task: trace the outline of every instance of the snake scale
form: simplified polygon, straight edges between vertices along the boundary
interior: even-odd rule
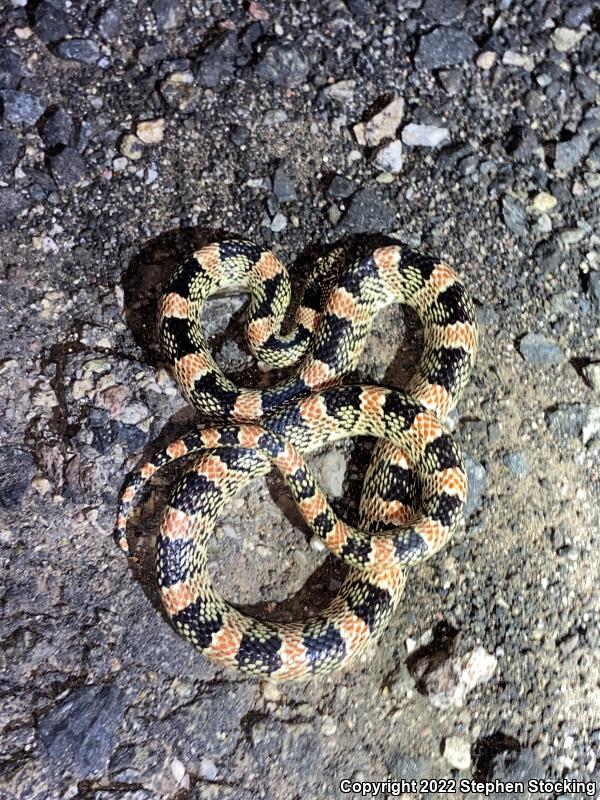
[[[167,614],[182,635],[213,661],[249,674],[279,680],[304,678],[343,667],[381,635],[402,596],[406,565],[423,561],[445,544],[460,523],[468,486],[461,453],[444,423],[467,383],[474,363],[478,337],[472,301],[456,273],[444,263],[395,243],[343,264],[338,251],[316,262],[288,333],[281,332],[292,299],[287,270],[273,253],[248,241],[230,240],[204,246],[178,267],[162,292],[158,326],[160,345],[187,400],[213,423],[172,443],[129,477],[121,496],[116,532],[117,543],[127,553],[126,524],[136,497],[158,469],[180,457],[194,455],[194,461],[173,488],[162,517],[157,547],[157,566],[160,594]],[[337,595],[323,612],[298,622],[277,624],[252,618],[223,599],[214,589],[207,571],[207,542],[226,504],[249,481],[274,467],[284,476],[304,518],[329,551],[351,567]],[[238,387],[225,376],[212,357],[202,334],[201,317],[206,298],[220,290],[243,286],[250,294],[247,321],[248,342],[254,354],[270,367],[298,366],[291,378],[261,391]],[[376,314],[391,303],[403,303],[416,310],[424,329],[424,348],[416,373],[405,392],[376,385],[340,385],[343,377],[355,368]],[[376,436],[377,442],[364,480],[357,529],[336,516],[302,455],[349,436]]]

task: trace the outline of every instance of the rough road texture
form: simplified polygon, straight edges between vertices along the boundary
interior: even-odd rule
[[[600,73],[600,15],[594,2],[422,0],[297,3],[87,2],[7,0],[0,11],[0,215],[2,262],[0,481],[2,580],[0,798],[97,800],[341,798],[339,780],[460,776],[600,779],[599,543],[600,469]],[[214,670],[164,622],[154,589],[151,546],[170,475],[160,476],[131,534],[136,557],[132,570],[111,539],[118,490],[126,474],[159,433],[162,442],[195,423],[157,354],[153,323],[158,289],[177,261],[198,245],[226,233],[271,245],[301,279],[312,254],[340,241],[353,254],[365,233],[386,234],[438,254],[458,268],[477,302],[483,340],[476,373],[453,420],[469,464],[471,491],[466,526],[441,556],[411,573],[401,611],[379,645],[351,671],[300,686],[265,686]],[[224,516],[212,547],[214,579],[228,597],[282,619],[324,605],[344,573],[312,547],[284,487],[271,479],[252,487]],[[402,385],[418,355],[419,330],[398,308],[381,316],[357,375]],[[222,366],[250,386],[269,383],[244,350],[240,321],[243,297],[213,300],[206,328]],[[348,443],[314,460],[331,495],[352,518],[366,452]]]

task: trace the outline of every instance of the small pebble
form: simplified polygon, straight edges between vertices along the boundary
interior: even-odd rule
[[[60,58],[77,61],[88,64],[96,64],[99,58],[100,54],[98,47],[92,40],[86,39],[70,39],[62,42],[58,45],[57,52]]]
[[[418,49],[415,58],[415,65],[418,70],[434,70],[460,64],[474,57],[478,49],[476,43],[463,30],[453,27],[440,26],[421,37]]]
[[[44,1],[35,6],[33,14],[35,32],[42,41],[47,44],[57,42],[66,37],[69,33],[69,26],[68,17],[58,5],[52,2],[46,2]]]
[[[152,10],[155,16],[157,24],[160,30],[167,31],[171,30],[179,26],[183,21],[185,17],[185,9],[182,3],[177,0],[153,0],[152,5]]]
[[[266,49],[261,60],[255,68],[256,73],[263,79],[279,86],[292,87],[297,86],[305,80],[310,70],[310,63],[305,51],[288,42],[275,42]]]
[[[404,112],[404,99],[400,97],[396,97],[384,108],[372,117],[365,123],[359,123],[353,127],[358,142],[369,147],[375,147],[388,139],[394,139],[397,130],[402,120]]]
[[[540,334],[530,333],[523,337],[519,344],[519,350],[524,359],[528,362],[535,365],[549,365],[558,364],[564,361],[565,357],[561,349],[552,341]]]
[[[352,100],[354,95],[356,84],[356,80],[343,80],[326,86],[322,91],[322,95],[327,98],[335,102],[342,104]]]
[[[328,737],[332,736],[336,733],[337,729],[337,724],[333,718],[329,716],[325,716],[322,721],[320,730],[323,735]]]
[[[594,362],[583,367],[583,374],[592,389],[600,396],[600,362]]]
[[[527,459],[524,453],[520,451],[518,451],[511,453],[507,453],[503,458],[503,463],[513,475],[520,478],[525,477],[530,471],[530,467]]]
[[[534,198],[532,205],[533,210],[538,214],[542,214],[552,210],[556,207],[557,203],[556,197],[549,193],[545,192],[539,192]]]
[[[563,173],[567,173],[573,170],[583,159],[590,152],[590,141],[586,135],[582,134],[578,134],[566,141],[560,142],[556,145],[554,165],[556,171]]]
[[[182,762],[179,759],[175,758],[171,761],[171,772],[177,784],[181,784],[186,774],[186,769]]]
[[[567,52],[573,48],[580,40],[584,36],[584,32],[564,27],[558,27],[552,32],[551,37],[554,47],[560,52]]]
[[[40,98],[36,96],[25,92],[17,91],[10,89],[2,89],[0,92],[0,97],[3,109],[2,113],[5,120],[14,125],[18,125],[33,126],[45,111],[46,103]]]
[[[267,680],[263,682],[262,687],[262,693],[265,700],[272,702],[277,702],[281,701],[282,695],[280,690],[276,684],[272,681]]]
[[[584,175],[584,179],[589,188],[596,189],[600,188],[600,172],[585,172]]]
[[[539,234],[547,234],[551,232],[553,228],[552,221],[549,215],[544,213],[539,216],[536,224],[536,228]]]
[[[493,51],[485,51],[478,55],[476,60],[476,64],[480,69],[484,70],[488,70],[492,68],[496,62],[497,58],[497,54]]]
[[[218,770],[216,765],[212,759],[206,758],[202,758],[200,764],[200,775],[204,778],[209,781],[215,781],[218,775]]]
[[[403,143],[408,146],[436,147],[449,140],[450,137],[448,129],[439,126],[410,123],[403,129],[401,138]]]
[[[127,159],[134,161],[141,159],[144,149],[143,144],[138,137],[132,134],[128,134],[124,136],[120,146],[120,151]]]
[[[252,0],[249,4],[248,12],[251,19],[258,21],[269,21],[269,12],[260,4],[254,0]]]
[[[375,153],[374,162],[378,168],[396,175],[401,171],[403,163],[402,148],[402,144],[400,140],[395,140],[383,146]]]
[[[118,157],[113,160],[113,170],[116,172],[120,172],[124,171],[127,167],[129,162],[126,157]]]
[[[151,145],[160,143],[164,138],[165,120],[161,118],[158,119],[143,121],[138,123],[136,127],[136,133],[138,138],[145,144]]]
[[[469,769],[471,762],[471,745],[469,741],[463,737],[457,736],[451,736],[446,739],[444,745],[443,755],[448,764],[454,769],[463,770]]]
[[[534,69],[534,62],[531,56],[510,51],[506,51],[503,56],[502,61],[504,65],[520,67],[530,72]]]
[[[49,159],[51,173],[56,182],[59,186],[68,187],[77,185],[84,179],[86,172],[86,163],[79,153],[74,149],[70,147],[65,147]]]
[[[588,232],[582,227],[576,227],[574,228],[566,228],[560,232],[560,239],[564,245],[568,246],[576,244],[585,238]]]
[[[322,540],[322,539],[315,534],[311,538],[309,543],[311,548],[316,552],[320,553],[325,552],[327,548],[326,544]]]
[[[334,199],[344,199],[352,195],[356,190],[356,184],[352,181],[340,175],[335,175],[331,181],[327,189],[327,194]]]
[[[271,221],[270,228],[274,233],[278,233],[284,230],[287,226],[287,219],[285,215],[280,212],[278,212]]]

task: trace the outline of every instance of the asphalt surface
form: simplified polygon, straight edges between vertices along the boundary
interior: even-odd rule
[[[342,781],[408,781],[404,797],[485,796],[460,780],[500,781],[488,797],[527,797],[502,789],[501,781],[554,780],[531,797],[600,797],[599,523],[600,475],[600,10],[595,2],[423,0],[295,3],[87,2],[9,0],[0,8],[0,381],[0,555],[2,566],[0,641],[0,799],[42,800],[228,800],[356,797]],[[468,463],[470,492],[465,524],[445,551],[411,572],[400,612],[378,645],[349,670],[302,685],[271,686],[215,669],[170,628],[160,612],[151,557],[158,519],[176,469],[161,474],[130,530],[135,559],[129,564],[111,540],[118,492],[128,472],[157,447],[197,423],[159,354],[153,325],[159,288],[176,264],[200,244],[231,234],[271,247],[287,264],[298,286],[314,257],[338,243],[352,256],[389,236],[439,256],[457,268],[476,301],[482,344],[475,373],[451,421]],[[338,587],[344,571],[309,544],[310,537],[281,481],[272,477],[249,487],[220,521],[209,555],[216,585],[229,599],[281,620],[323,606]],[[422,339],[415,319],[397,307],[380,315],[354,378],[403,386],[415,365]],[[243,342],[243,295],[211,300],[204,324],[219,363],[245,385],[265,385],[275,377],[259,369]],[[366,452],[349,441],[311,461],[331,496],[350,518],[355,511]],[[456,791],[444,795],[432,778],[456,780]],[[377,796],[399,796],[390,783]]]

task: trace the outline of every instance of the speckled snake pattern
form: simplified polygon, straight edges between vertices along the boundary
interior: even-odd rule
[[[195,458],[172,490],[162,517],[157,547],[158,582],[164,608],[178,631],[214,662],[249,674],[279,680],[306,678],[345,666],[382,634],[403,593],[406,566],[425,560],[445,544],[460,524],[468,486],[460,452],[444,421],[468,382],[476,354],[478,337],[472,301],[454,270],[436,259],[396,244],[383,247],[345,264],[337,251],[315,263],[288,333],[281,332],[292,297],[288,273],[273,253],[248,241],[232,240],[204,246],[178,267],[163,291],[159,308],[158,337],[184,395],[212,423],[172,443],[129,477],[121,497],[115,538],[127,553],[126,524],[137,495],[159,468],[185,455]],[[323,612],[295,623],[277,624],[250,617],[223,599],[214,588],[207,570],[207,542],[228,501],[249,481],[274,467],[284,476],[304,518],[331,553],[351,567],[337,595]],[[211,355],[202,333],[201,316],[206,299],[218,291],[243,287],[250,293],[246,327],[250,349],[266,364],[273,367],[297,366],[292,377],[267,390],[240,388],[224,375]],[[424,330],[424,348],[416,373],[404,392],[376,385],[339,385],[356,366],[377,312],[393,303],[406,304],[417,312]],[[357,528],[345,523],[333,510],[302,456],[351,435],[378,439],[364,480]]]

